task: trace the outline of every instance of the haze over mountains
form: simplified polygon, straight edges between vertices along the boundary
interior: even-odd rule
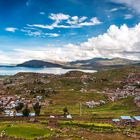
[[[140,65],[140,61],[136,61],[122,58],[114,58],[110,59],[106,58],[92,58],[94,59],[82,60],[74,61],[65,63],[61,63],[56,61],[54,62],[50,62],[39,60],[33,60],[27,61],[21,64],[16,65],[22,67],[36,67],[34,68],[41,67],[46,67],[50,68],[50,67],[67,68],[73,68],[90,69],[102,69],[115,68],[124,66],[135,65]]]

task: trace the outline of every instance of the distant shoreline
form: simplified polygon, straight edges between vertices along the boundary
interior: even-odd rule
[[[79,71],[89,73],[93,73],[98,71],[96,70],[85,69],[71,68],[64,68],[52,67],[46,68],[48,67],[27,67],[11,66],[0,66],[0,76],[7,76],[14,75],[20,72],[28,72],[39,73],[54,74],[59,75],[64,74],[70,71]]]

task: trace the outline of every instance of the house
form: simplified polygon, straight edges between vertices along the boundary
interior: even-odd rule
[[[86,102],[85,104],[88,108],[92,108],[98,106],[100,106],[100,102],[90,101]]]
[[[12,116],[14,116],[14,112],[10,110],[4,110],[5,117],[6,116],[14,117]]]
[[[36,96],[37,101],[38,100],[41,100],[42,98],[42,96]]]
[[[30,113],[29,116],[33,117],[34,115],[35,117],[35,113]]]
[[[132,117],[128,116],[120,116],[120,118],[121,124],[126,126],[127,125],[132,125],[130,126],[135,125],[135,121]]]
[[[135,116],[133,117],[136,123],[136,125],[139,125],[140,127],[140,116]]]
[[[16,113],[16,116],[19,117],[23,116],[23,114],[21,113]]]
[[[120,119],[112,119],[112,122],[117,125],[120,125]]]
[[[72,119],[72,117],[69,113],[66,117],[68,119]]]

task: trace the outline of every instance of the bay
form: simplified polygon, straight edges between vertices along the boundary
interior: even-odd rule
[[[54,68],[49,68],[43,67],[45,68],[40,68],[24,67],[8,66],[0,66],[0,75],[12,75],[16,74],[20,72],[28,72],[43,73],[52,74],[56,74],[61,75],[59,74],[64,74],[70,71],[80,71],[88,73],[93,73],[97,71],[95,70],[91,70],[75,69],[67,69],[52,67]]]

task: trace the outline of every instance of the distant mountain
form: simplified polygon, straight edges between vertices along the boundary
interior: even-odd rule
[[[124,66],[135,65],[140,65],[140,61],[135,61],[127,59],[121,58],[115,58],[111,59],[105,58],[95,58],[91,59],[85,60],[80,60],[67,63],[61,63],[56,61],[52,62],[48,62],[40,60],[32,60],[25,62],[21,64],[16,65],[22,67],[36,67],[34,68],[41,67],[56,67],[70,69],[74,68],[77,69],[93,69],[97,70],[104,69],[116,68]]]
[[[134,65],[139,65],[140,63],[140,61],[135,61],[127,59],[121,58],[115,58],[111,59],[105,58],[92,58],[94,59],[82,60],[70,62],[70,65],[77,67],[88,68],[92,69],[95,68],[109,68],[113,67],[112,68],[125,66]]]
[[[63,67],[59,64],[57,64],[53,63],[40,60],[29,60],[31,61],[27,61],[21,64],[16,65],[22,67],[32,67],[36,68],[41,67]]]

